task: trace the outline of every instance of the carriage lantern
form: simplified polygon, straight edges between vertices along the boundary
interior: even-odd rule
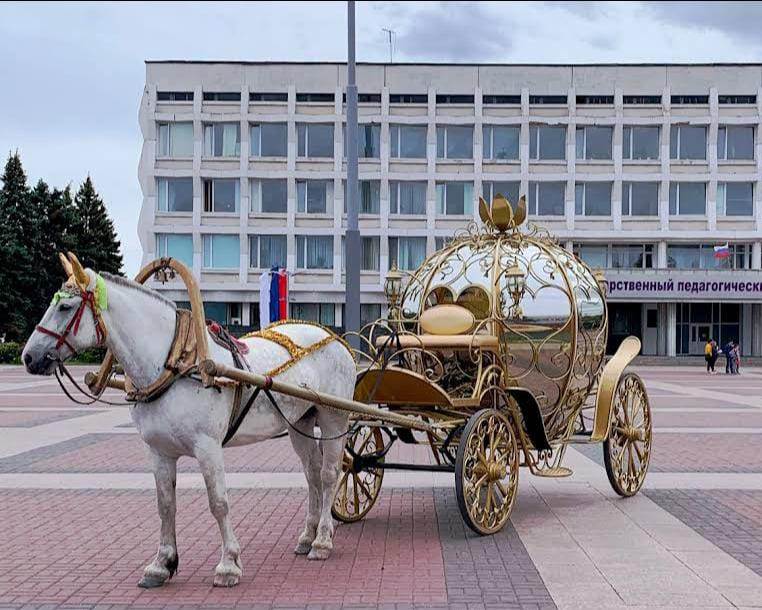
[[[402,290],[402,283],[403,275],[397,268],[396,263],[393,263],[392,267],[387,274],[384,286],[384,292],[389,304],[390,311],[396,311],[398,303]]]
[[[519,304],[524,295],[525,285],[525,281],[524,274],[519,266],[515,264],[505,271],[507,291],[510,295],[513,301],[513,305],[511,311],[511,316],[515,319],[519,319],[523,317],[523,313]]]

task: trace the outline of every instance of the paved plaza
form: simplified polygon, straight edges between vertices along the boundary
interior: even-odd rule
[[[0,367],[0,608],[172,608],[201,606],[223,608],[583,608],[762,607],[762,369],[746,369],[741,376],[707,376],[698,366],[663,369],[648,366],[636,369],[645,379],[654,413],[654,451],[645,491],[631,500],[617,497],[605,478],[600,445],[569,449],[567,462],[575,474],[564,480],[539,479],[522,470],[520,492],[510,525],[494,537],[478,537],[465,527],[458,511],[451,474],[387,472],[378,504],[362,523],[338,526],[333,557],[327,562],[311,562],[292,553],[305,511],[306,485],[287,438],[225,451],[234,524],[243,549],[244,573],[239,587],[224,590],[212,588],[213,570],[219,558],[220,539],[195,462],[181,459],[178,480],[179,573],[161,590],[140,590],[135,585],[157,548],[159,524],[151,475],[144,445],[131,425],[128,407],[79,407],[62,396],[54,378],[32,378],[19,367]],[[421,448],[404,446],[392,458],[429,460]]]

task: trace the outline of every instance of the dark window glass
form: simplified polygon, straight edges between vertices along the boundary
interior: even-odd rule
[[[708,95],[671,95],[671,103],[676,105],[685,104],[708,104]]]
[[[157,101],[193,101],[194,92],[157,92]]]
[[[296,93],[296,102],[334,102],[334,93]]]
[[[719,104],[756,104],[757,99],[757,95],[719,95],[718,98]]]
[[[249,100],[253,102],[287,102],[288,97],[288,93],[266,92],[250,92],[249,96]]]
[[[567,95],[531,95],[529,100],[530,104],[567,104]]]
[[[614,101],[614,95],[577,95],[576,98],[576,103],[579,105],[613,105]]]
[[[521,95],[484,95],[482,99],[483,104],[521,104]]]
[[[474,104],[474,95],[450,94],[444,94],[442,95],[436,95],[436,104]]]
[[[424,104],[428,102],[428,98],[427,94],[390,94],[390,103],[403,104]]]
[[[241,93],[239,92],[203,92],[203,101],[240,101]]]
[[[628,105],[636,105],[640,104],[645,105],[656,105],[661,104],[662,99],[660,95],[624,95],[623,98],[623,104]]]

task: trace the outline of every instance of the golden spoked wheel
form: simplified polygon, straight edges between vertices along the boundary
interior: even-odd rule
[[[332,514],[337,520],[347,523],[355,522],[363,518],[374,505],[380,491],[384,472],[382,468],[370,468],[357,472],[354,468],[354,459],[349,450],[350,446],[355,455],[364,456],[381,451],[384,447],[382,432],[378,427],[361,426],[348,438],[342,461],[342,473],[339,478],[332,508]]]
[[[495,409],[481,409],[469,419],[461,436],[456,461],[456,495],[462,516],[471,529],[482,535],[492,534],[501,530],[509,518],[518,490],[519,455],[514,431],[508,419]]]
[[[614,490],[620,495],[626,497],[635,495],[643,485],[649,464],[652,440],[652,424],[650,408],[644,384],[638,375],[629,372],[620,379],[613,399],[612,412],[612,422],[609,437],[603,444],[604,463],[609,480]]]

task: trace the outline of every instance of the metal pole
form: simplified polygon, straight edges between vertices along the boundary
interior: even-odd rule
[[[345,239],[346,275],[345,316],[344,323],[345,331],[360,331],[360,283],[361,239],[358,227],[358,138],[357,107],[357,91],[355,73],[355,0],[349,0],[347,4],[348,12],[348,61],[346,99],[346,105],[347,193],[346,209],[347,213],[347,226]],[[359,341],[356,346],[353,342],[353,347],[359,347]]]

